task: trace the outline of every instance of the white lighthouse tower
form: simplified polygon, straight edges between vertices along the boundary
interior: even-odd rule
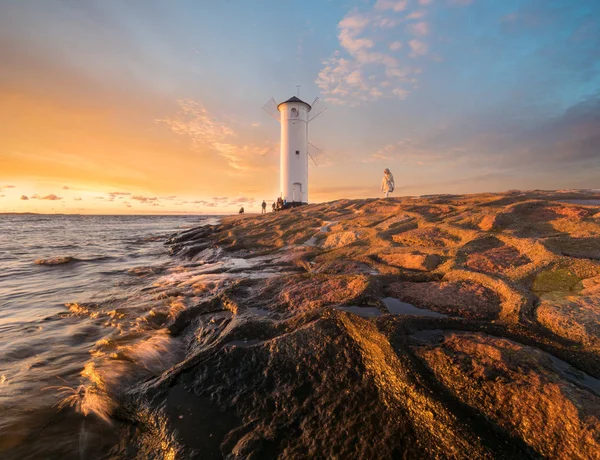
[[[278,104],[277,108],[280,114],[281,135],[280,148],[280,196],[289,203],[308,203],[308,114],[311,109],[309,104],[294,96],[286,101]]]
[[[293,204],[308,204],[308,167],[309,157],[317,164],[313,156],[319,150],[308,142],[308,123],[324,111],[326,107],[317,97],[311,106],[295,96],[285,101],[277,104],[274,99],[269,100],[262,108],[281,123],[280,154],[280,197],[288,203]],[[314,151],[312,156],[309,150]]]

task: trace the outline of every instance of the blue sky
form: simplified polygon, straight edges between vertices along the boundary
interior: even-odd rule
[[[387,166],[394,172],[401,194],[499,191],[514,188],[600,188],[600,2],[594,0],[360,0],[353,1],[223,0],[216,1],[89,0],[4,1],[0,3],[0,89],[5,109],[0,109],[0,160],[9,166],[0,171],[2,183],[17,183],[13,193],[56,193],[58,185],[101,193],[129,190],[133,193],[181,195],[181,202],[193,200],[213,203],[212,198],[227,195],[235,207],[243,198],[257,200],[276,194],[278,125],[259,109],[271,96],[284,101],[301,85],[301,96],[310,102],[318,95],[330,108],[310,126],[311,141],[325,153],[327,163],[310,171],[313,201],[377,195],[381,170]],[[72,126],[73,146],[65,141],[64,126]],[[65,166],[32,168],[29,157],[40,163]],[[49,111],[37,114],[35,101],[43,101]],[[94,113],[94,120],[83,126],[81,114]],[[165,210],[187,209],[163,202]],[[79,155],[84,166],[75,166]]]

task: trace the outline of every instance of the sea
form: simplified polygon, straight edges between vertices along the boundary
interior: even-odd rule
[[[182,348],[163,328],[167,320],[197,300],[198,285],[184,283],[189,268],[170,255],[165,242],[170,235],[192,227],[218,223],[216,216],[117,216],[0,214],[0,459],[104,458],[119,441],[119,429],[114,418],[118,403],[116,395],[131,385],[158,374],[181,359]]]

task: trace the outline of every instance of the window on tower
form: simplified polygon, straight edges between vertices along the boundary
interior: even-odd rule
[[[295,151],[296,155],[299,155],[301,153],[299,152],[301,151],[297,150]]]

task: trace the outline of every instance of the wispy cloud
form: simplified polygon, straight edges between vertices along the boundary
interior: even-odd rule
[[[62,200],[62,197],[60,197],[55,194],[51,194],[44,196],[42,196],[35,194],[31,196],[31,199],[47,200],[54,201]]]
[[[20,200],[26,201],[24,200],[29,200],[28,196],[25,195],[21,195]]]
[[[427,54],[428,50],[429,49],[427,44],[419,40],[415,39],[409,41],[409,46],[411,50],[410,57],[415,57],[422,56],[426,54]]]
[[[362,161],[366,163],[381,162],[390,162],[413,165],[424,165],[438,162],[445,159],[446,157],[422,144],[422,141],[410,138],[406,138],[395,143],[386,145],[381,148]]]
[[[255,201],[255,199],[254,197],[250,197],[240,196],[238,197],[233,199],[229,201],[229,204],[233,205],[234,204],[238,204],[251,203]]]
[[[408,0],[378,0],[375,5],[375,9],[383,11],[390,10],[397,12],[405,10],[408,4]]]
[[[407,31],[413,35],[424,36],[428,35],[430,31],[430,27],[428,23],[426,22],[421,21],[414,24],[409,24],[407,27]]]
[[[159,199],[156,197],[149,197],[138,195],[134,196],[132,196],[131,199],[138,201],[145,204],[150,203],[156,202]]]
[[[5,189],[14,188],[16,187],[12,185],[6,185],[4,186],[0,186],[0,192],[4,191]]]
[[[452,168],[485,171],[491,169],[515,174],[528,170],[530,174],[561,170],[572,170],[590,173],[594,171],[600,172],[600,157],[597,150],[600,145],[600,98],[591,98],[567,109],[559,116],[542,120],[535,126],[516,127],[501,121],[507,114],[481,115],[477,121],[470,118],[452,120],[452,124],[439,127],[422,136],[409,137],[383,146],[361,161],[365,163],[398,164],[448,169]]]
[[[388,98],[405,99],[414,89],[418,83],[418,75],[421,70],[413,61],[429,54],[429,46],[423,39],[432,33],[430,23],[424,20],[428,1],[420,2],[420,10],[408,11],[409,2],[405,1],[387,0],[378,0],[371,9],[364,11],[356,9],[347,14],[338,24],[338,37],[340,48],[329,58],[323,61],[324,68],[319,72],[316,82],[329,103],[344,105],[357,105],[362,102]],[[400,34],[404,35],[405,40],[398,39]],[[404,41],[409,44],[405,50]]]
[[[127,196],[129,196],[132,194],[128,192],[109,192],[108,195],[108,201],[112,201],[111,202],[118,198],[118,199],[122,199]]]
[[[240,144],[235,142],[237,134],[230,126],[220,121],[205,108],[202,103],[191,100],[179,100],[180,110],[178,114],[171,118],[160,119],[156,121],[167,125],[174,133],[186,136],[190,139],[193,148],[199,152],[214,151],[227,161],[228,166],[239,172],[245,172],[256,168],[256,159],[266,155],[272,149],[272,145],[260,146],[252,144]]]

